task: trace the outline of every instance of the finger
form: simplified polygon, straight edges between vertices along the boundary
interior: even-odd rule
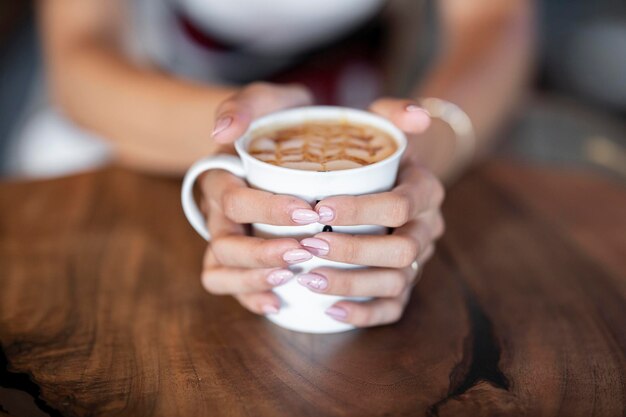
[[[415,101],[403,99],[383,98],[372,103],[369,109],[373,112],[378,114],[392,121],[395,125],[406,133],[417,134],[424,132],[429,127],[431,119],[427,111],[420,107]]]
[[[203,271],[202,278],[203,287],[209,292],[216,295],[247,293],[268,291],[275,287],[282,285],[289,281],[294,275],[290,270],[277,268],[271,269],[249,269],[218,267],[216,268],[210,268]]]
[[[419,261],[422,255],[433,242],[436,239],[441,235],[443,228],[441,215],[437,212],[423,217],[417,220],[412,221],[401,227],[394,230],[391,236],[405,239],[413,242],[417,250],[414,254],[415,255],[409,265],[415,260]]]
[[[342,296],[373,297],[396,297],[400,295],[408,288],[414,286],[422,275],[412,267],[400,268],[375,268],[353,269],[341,269],[325,267],[315,268],[308,273],[300,274],[296,277],[298,283],[314,292]],[[417,267],[421,269],[426,262],[431,258],[434,252],[434,244],[430,243],[417,258]]]
[[[240,188],[247,187],[245,180],[232,174],[227,171],[219,169],[211,170],[204,173],[200,183],[203,195],[205,199],[220,202],[224,193],[231,188]]]
[[[245,224],[239,224],[232,221],[224,215],[221,208],[214,202],[210,202],[208,211],[207,226],[211,235],[213,240],[223,236],[236,235],[245,235],[246,231]]]
[[[203,189],[207,198],[217,204],[226,218],[232,222],[238,224],[261,223],[275,225],[284,225],[289,226],[310,224],[319,221],[319,214],[312,209],[310,204],[301,199],[292,196],[275,194],[268,192],[249,188],[244,181],[223,170],[216,170],[208,173],[203,180]]]
[[[337,233],[320,233],[311,238],[306,238],[300,241],[301,245],[315,256],[334,261],[366,266],[396,268],[408,267],[416,258],[420,251],[419,242],[411,237],[403,235],[374,236],[370,235],[352,235]]]
[[[398,227],[417,217],[423,212],[440,206],[443,200],[445,192],[443,186],[437,178],[425,170],[409,166],[399,179],[399,185],[389,192],[356,196],[340,196],[330,197],[320,201],[315,208],[320,218],[320,223],[332,225],[380,225],[388,227]]]
[[[425,248],[423,252],[419,255],[417,260],[418,262],[418,268],[422,268],[425,263],[433,256],[435,249],[435,244],[431,244]]]
[[[314,269],[308,273],[298,275],[297,279],[298,283],[314,292],[343,296],[382,297],[398,297],[409,287],[413,273],[411,268],[398,269],[382,268],[354,269],[340,269],[324,267]]]
[[[259,223],[290,226],[315,223],[319,221],[319,214],[312,209],[311,205],[303,200],[292,196],[275,194],[245,187],[234,187],[226,190],[221,197],[222,208],[226,217],[235,223]]]
[[[267,239],[245,236],[224,236],[215,238],[211,242],[211,250],[215,257],[218,264],[229,267],[248,268],[265,268],[282,267],[303,262],[307,260],[311,259],[312,255],[300,245],[297,240],[289,238]]]
[[[230,235],[241,235],[245,234],[245,225],[236,223],[227,218],[224,214],[221,206],[221,202],[215,198],[215,193],[229,187],[245,187],[245,181],[223,170],[212,170],[204,173],[200,181],[200,185],[202,192],[202,211],[206,214],[207,220],[207,226],[211,235],[214,239],[221,236]]]
[[[319,221],[319,214],[312,209],[310,204],[293,196],[273,194],[268,192],[249,188],[239,187],[228,190],[222,197],[222,205],[225,216],[232,221],[238,223],[259,223],[290,226],[315,223]]]
[[[336,320],[349,323],[359,327],[368,327],[393,323],[399,320],[402,315],[411,291],[406,291],[397,298],[380,298],[365,302],[360,302],[340,301],[325,311],[325,313]]]
[[[382,193],[354,196],[342,196],[330,197],[320,201],[315,208],[320,218],[320,223],[331,225],[379,225],[389,227],[397,227],[407,222],[410,217],[411,203],[406,196],[393,192],[384,192]]]
[[[402,168],[399,172],[397,184],[393,191],[404,195],[413,196],[411,202],[415,204],[413,208],[417,214],[427,210],[441,206],[445,197],[445,189],[442,183],[433,173],[426,169],[415,165],[410,164]]]
[[[265,315],[278,313],[280,309],[280,298],[272,292],[259,292],[261,293],[239,294],[234,296],[243,307],[256,314],[261,314]]]
[[[243,135],[248,128],[251,121],[263,115],[279,110],[292,107],[307,105],[312,103],[312,95],[305,87],[297,85],[274,85],[266,83],[253,83],[222,103],[217,109],[215,127],[212,135],[214,140],[219,143],[231,143]]]
[[[325,232],[318,234],[311,238],[306,238],[300,241],[301,246],[318,257],[335,261],[367,266],[399,268],[410,266],[420,253],[424,249],[431,243],[430,230],[423,222],[414,221],[406,224],[391,235],[380,236],[370,235],[353,235]]]
[[[409,271],[409,287],[411,288],[415,286],[421,280],[424,266],[432,256],[435,248],[434,244],[431,244],[424,249],[424,250],[418,257],[416,261],[417,262],[416,269],[412,266]]]
[[[445,223],[442,215],[440,210],[431,210],[431,211],[424,213],[418,217],[415,221],[416,222],[423,225],[427,229],[430,240],[436,240],[440,238],[444,234],[445,230]],[[405,231],[405,229],[399,228],[393,231],[393,234],[403,234]]]

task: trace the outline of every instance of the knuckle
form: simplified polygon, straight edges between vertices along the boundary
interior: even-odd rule
[[[240,195],[239,189],[230,189],[224,192],[221,203],[223,212],[226,217],[230,220],[235,221],[237,220],[237,216],[238,210],[237,211],[239,197]]]
[[[300,207],[299,200],[295,197],[276,195],[271,195],[267,200],[265,211],[268,219],[277,224],[281,224],[286,221],[287,221],[286,217],[288,217],[289,208],[294,207]]]
[[[268,199],[267,199],[265,204],[263,204],[262,211],[264,212],[264,216],[267,220],[265,221],[274,222],[275,222],[279,215],[277,208],[277,205],[275,204],[275,200],[271,198],[270,198]]]
[[[295,207],[299,208],[302,207],[303,202],[302,200],[292,196],[284,195],[274,195],[275,204],[280,206],[283,207]],[[306,208],[310,208],[310,205],[309,207]]]
[[[264,279],[264,275],[251,270],[247,273],[243,275],[242,284],[243,288],[242,289],[246,291],[254,291],[269,288],[272,286]]]
[[[392,206],[391,215],[391,222],[390,227],[397,227],[401,226],[405,224],[410,220],[411,202],[409,197],[405,195],[398,194]]]
[[[257,250],[255,251],[253,256],[255,261],[259,265],[267,266],[271,264],[271,260],[274,254],[274,250],[273,245],[271,240],[265,240],[257,246]]]
[[[354,316],[354,323],[358,326],[366,326],[372,324],[374,316],[373,308],[370,306],[358,306],[358,308],[355,308],[353,312]]]
[[[425,167],[419,164],[414,164],[408,169],[406,174],[407,178],[411,183],[420,185],[425,183],[434,177]]]
[[[406,236],[402,237],[400,249],[398,252],[398,262],[400,267],[407,267],[416,259],[420,249],[419,244],[416,239]]]
[[[225,237],[213,237],[210,245],[211,251],[213,256],[218,264],[222,264],[223,263],[220,255],[223,253],[225,243],[224,241]],[[207,261],[210,259],[208,252],[206,257]]]
[[[431,205],[434,206],[439,206],[443,203],[445,196],[445,189],[440,181],[436,179],[434,179],[431,197]]]
[[[440,213],[435,220],[434,234],[433,239],[437,239],[444,235],[446,227],[445,222]]]
[[[399,297],[406,289],[408,282],[404,275],[398,271],[393,277],[388,280],[388,291],[386,296],[391,297]]]
[[[429,260],[433,255],[435,251],[435,246],[434,244],[430,244],[424,251],[422,257],[422,262],[425,262]],[[418,273],[417,281],[419,281],[420,276]]]
[[[211,170],[205,172],[200,179],[201,183],[202,195],[214,201],[219,194],[215,191],[219,189],[219,185],[224,183],[223,175],[225,171],[217,169]]]
[[[209,293],[214,295],[218,295],[222,294],[216,274],[216,272],[208,270],[204,272],[201,281],[204,288]]]
[[[356,202],[354,197],[345,197],[343,198],[339,198],[334,201],[336,205],[337,209],[337,217],[340,217],[340,223],[350,223],[354,224],[358,223],[358,215],[359,211],[357,207],[358,205]]]
[[[395,323],[399,321],[402,317],[404,311],[403,306],[399,303],[395,303],[389,308],[391,309],[389,319],[386,323]]]
[[[351,238],[344,239],[341,245],[340,244],[342,254],[341,258],[348,263],[358,263],[359,257],[359,252],[357,240],[354,236],[349,237]]]
[[[204,271],[217,266],[216,263],[217,261],[215,255],[213,251],[213,244],[209,243],[203,255],[202,266]]]
[[[264,239],[258,243],[255,243],[250,251],[253,252],[251,256],[259,267],[276,267],[284,265],[285,261],[283,260],[282,255],[286,250],[301,248],[300,244],[296,239],[290,238],[278,238],[274,239]]]
[[[338,295],[353,295],[355,290],[355,277],[351,276],[348,276],[340,280],[337,281],[339,282],[338,289]]]

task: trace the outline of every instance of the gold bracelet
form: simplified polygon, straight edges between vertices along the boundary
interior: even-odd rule
[[[448,101],[436,98],[429,97],[427,98],[422,98],[418,100],[422,107],[434,118],[439,119],[448,124],[455,134],[456,138],[456,143],[454,160],[457,166],[462,166],[468,163],[474,158],[476,149],[476,137],[472,122],[468,115],[458,106]]]

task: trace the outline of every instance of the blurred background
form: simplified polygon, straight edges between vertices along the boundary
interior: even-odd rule
[[[597,169],[620,178],[626,178],[625,130],[626,110],[626,0],[541,0],[539,4],[539,47],[535,80],[532,86],[531,98],[524,110],[505,133],[498,151],[521,158],[567,165],[573,164]],[[45,99],[40,93],[44,81],[41,54],[32,1],[0,1],[0,171],[6,175],[11,164],[7,149],[26,120],[44,104]],[[86,149],[86,153],[98,150]]]

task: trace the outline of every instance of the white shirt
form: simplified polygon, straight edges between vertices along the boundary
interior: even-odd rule
[[[386,0],[135,0],[129,40],[130,51],[138,60],[153,61],[173,73],[201,81],[221,82],[220,74],[228,73],[232,79],[249,79],[265,76],[291,63],[290,57],[338,38],[348,33],[373,16],[380,10]],[[183,14],[198,27],[223,41],[237,46],[236,51],[212,51],[195,44],[184,32],[178,20],[177,12]]]

